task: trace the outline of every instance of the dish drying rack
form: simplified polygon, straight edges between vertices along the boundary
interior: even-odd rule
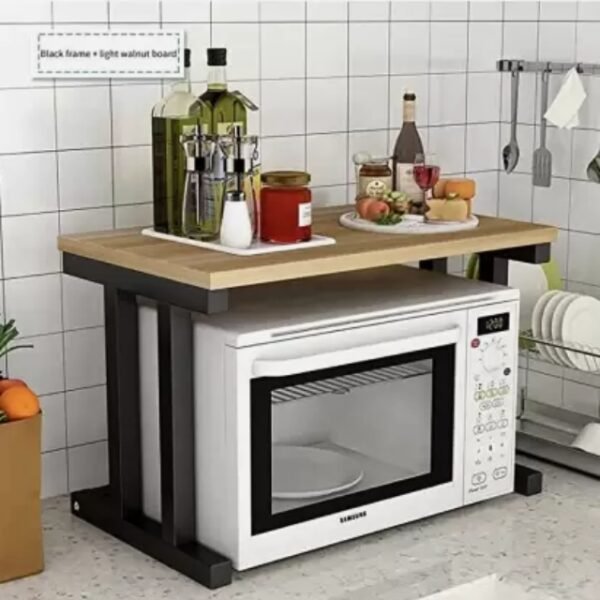
[[[402,380],[429,374],[432,372],[430,361],[415,362],[405,365],[396,365],[353,374],[325,379],[314,382],[281,388],[272,392],[271,402],[275,404],[329,394],[341,395],[346,394],[356,389],[370,385]]]
[[[556,379],[556,384],[562,386],[561,400],[564,399],[565,383],[582,384],[600,388],[600,348],[586,346],[549,339],[536,338],[529,332],[523,332],[520,337],[519,374],[519,392],[517,418],[517,450],[522,453],[567,467],[600,478],[600,457],[571,446],[584,425],[593,422],[600,422],[600,416],[588,416],[565,408],[563,403],[559,406],[552,405],[543,398],[531,393],[532,381],[536,378],[550,377]],[[540,353],[540,348],[556,349],[582,356],[589,370],[584,370],[565,366],[552,360],[547,356],[548,352]]]

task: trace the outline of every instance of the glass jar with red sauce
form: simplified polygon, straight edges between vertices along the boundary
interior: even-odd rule
[[[260,194],[260,237],[262,241],[272,243],[293,243],[310,240],[312,233],[312,196],[309,187],[310,177],[309,173],[298,171],[273,171],[262,173],[261,178],[262,186]]]

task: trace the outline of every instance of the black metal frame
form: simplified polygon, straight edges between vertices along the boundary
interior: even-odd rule
[[[192,311],[208,314],[224,311],[228,309],[228,290],[211,291],[63,252],[63,269],[66,274],[104,285],[109,459],[109,486],[72,493],[71,500],[74,514],[211,589],[230,584],[232,576],[232,565],[229,559],[197,542],[195,513],[194,404],[192,385],[193,361],[190,316]],[[160,524],[142,514],[139,388],[139,360],[138,315],[136,300],[137,295],[154,300],[158,306],[159,372],[159,392],[162,514]],[[547,262],[550,256],[550,244],[541,244],[523,247],[480,253],[480,279],[506,285],[509,259],[533,263]],[[528,495],[541,492],[541,473],[517,464],[515,481],[517,491]],[[419,262],[422,269],[440,272],[447,272],[447,258],[436,258]]]
[[[196,542],[195,450],[192,333],[190,311],[212,313],[227,309],[227,292],[205,290],[69,254],[63,254],[63,267],[65,273],[104,285],[109,457],[109,486],[72,493],[72,510],[74,514],[204,585],[212,589],[229,584],[232,577],[232,565],[229,559]],[[142,514],[141,472],[138,314],[136,294],[156,300],[158,309],[159,393],[162,516],[160,524]]]
[[[450,482],[453,478],[454,409],[455,405],[454,387],[447,384],[455,377],[455,358],[456,350],[454,345],[446,345],[418,351],[375,359],[288,376],[255,378],[251,383],[251,532],[255,535],[395,497]],[[272,463],[272,392],[276,389],[305,384],[323,379],[327,379],[424,360],[432,360],[432,368],[431,470],[425,474],[360,491],[346,493],[286,511],[272,513],[272,475],[269,467]]]

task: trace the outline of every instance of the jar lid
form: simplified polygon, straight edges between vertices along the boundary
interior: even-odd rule
[[[386,157],[382,156],[383,157],[373,157],[363,163],[365,165],[370,166],[374,166],[389,165],[390,159],[390,157]]]
[[[261,175],[261,180],[264,184],[272,186],[279,186],[292,187],[305,186],[309,184],[311,177],[309,173],[300,171],[272,171],[270,172],[266,172]]]

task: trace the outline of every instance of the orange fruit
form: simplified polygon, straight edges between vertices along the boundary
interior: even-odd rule
[[[40,404],[37,395],[27,387],[18,385],[10,388],[0,395],[0,410],[4,411],[10,420],[17,420],[29,418],[37,415],[40,411]]]
[[[27,387],[27,384],[23,380],[19,379],[0,379],[0,395],[10,388],[17,386]]]

